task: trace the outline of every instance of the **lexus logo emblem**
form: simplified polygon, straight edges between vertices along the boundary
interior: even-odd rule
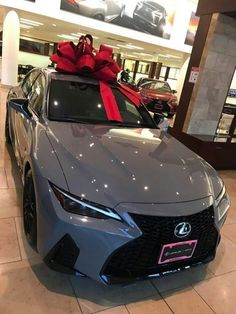
[[[186,222],[181,222],[183,223],[179,223],[175,228],[174,233],[176,237],[181,238],[187,237],[190,233],[191,231],[191,227],[190,223]]]

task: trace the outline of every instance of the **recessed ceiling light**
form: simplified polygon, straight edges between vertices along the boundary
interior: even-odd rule
[[[36,21],[28,19],[22,18],[20,18],[20,22],[24,24],[35,26],[39,26],[44,25],[43,23]]]
[[[27,25],[23,24],[20,24],[20,28],[26,29],[30,29],[34,27],[32,26]]]
[[[133,53],[138,55],[145,56],[149,56],[153,57],[153,55],[151,54],[140,52],[135,52]]]
[[[77,38],[80,38],[81,36],[85,36],[85,34],[77,32],[78,33],[71,33],[71,35]],[[93,35],[93,37],[92,35],[93,39],[99,39],[99,37]]]
[[[73,36],[64,34],[58,34],[57,36],[61,38],[64,38],[70,40],[74,40],[78,38],[78,37]]]
[[[181,59],[183,59],[181,57],[169,54],[158,54],[158,56],[168,58]]]
[[[116,49],[121,49],[119,47],[108,44],[105,44],[105,46],[109,46],[108,47]]]
[[[144,48],[131,45],[127,44],[129,45],[122,45],[118,44],[117,46],[127,49],[135,50],[133,49],[140,50],[144,50]]]
[[[57,25],[56,24],[52,24],[52,26],[56,27]]]

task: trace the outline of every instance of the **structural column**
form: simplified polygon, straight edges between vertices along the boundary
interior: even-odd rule
[[[156,62],[152,62],[151,65],[149,73],[149,77],[152,78],[154,78],[156,71],[157,67],[157,63]]]
[[[2,55],[2,84],[7,85],[13,86],[17,85],[18,65],[19,44],[20,36],[20,23],[18,15],[15,11],[9,11],[5,17],[3,25],[3,32]]]

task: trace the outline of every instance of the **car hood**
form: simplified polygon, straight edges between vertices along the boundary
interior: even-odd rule
[[[176,99],[178,98],[171,93],[165,92],[167,93],[162,93],[155,91],[157,90],[152,90],[148,89],[148,90],[143,89],[142,91],[141,89],[141,95],[145,96],[143,97],[148,97],[153,99],[157,99],[165,101],[168,101],[172,99]]]
[[[184,202],[203,198],[214,194],[207,170],[200,158],[172,137],[156,129],[141,129],[113,127],[108,126],[55,122],[49,122],[47,134],[57,156],[66,178],[69,191],[73,194],[104,205],[113,207],[121,202],[154,203],[163,203]]]

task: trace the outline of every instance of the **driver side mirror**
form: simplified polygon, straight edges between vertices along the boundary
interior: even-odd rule
[[[163,131],[167,131],[169,126],[169,122],[168,120],[163,114],[155,113],[153,116],[154,121],[155,121],[159,128]]]
[[[32,116],[28,109],[28,99],[11,99],[9,102],[9,106],[15,110],[16,111],[22,114],[28,119],[30,119]]]

